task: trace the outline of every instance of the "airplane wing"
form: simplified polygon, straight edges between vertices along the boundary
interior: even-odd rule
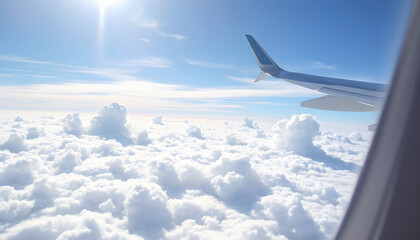
[[[287,71],[279,67],[251,35],[246,36],[261,72],[257,79],[253,82],[257,82],[269,76],[271,76],[311,89],[327,94],[326,96],[302,102],[300,106],[318,109],[336,111],[348,111],[353,112],[374,111],[381,107],[387,92],[388,85],[376,83],[325,77]]]

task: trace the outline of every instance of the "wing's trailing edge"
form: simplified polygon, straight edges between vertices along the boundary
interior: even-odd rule
[[[261,72],[260,76],[254,81],[257,82],[268,76],[279,78],[298,85],[324,93],[329,95],[323,97],[303,102],[302,106],[311,108],[335,111],[350,111],[354,112],[365,111],[374,111],[381,107],[386,94],[388,86],[383,84],[327,77],[291,72],[285,70],[279,67],[255,39],[250,34],[246,36]]]
[[[305,101],[300,103],[302,107],[304,107],[316,109],[334,111],[357,112],[363,112],[374,111],[378,109],[373,106],[368,105],[357,102],[343,98],[338,97],[331,95],[327,95],[318,98]]]

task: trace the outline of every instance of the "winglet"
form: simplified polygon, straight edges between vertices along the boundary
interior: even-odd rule
[[[245,34],[247,35],[245,35],[251,47],[251,49],[254,55],[258,65],[262,72],[255,82],[259,81],[263,79],[269,75],[276,77],[284,70],[279,67],[271,58],[265,51],[251,35],[250,35]]]
[[[255,83],[260,81],[264,79],[270,75],[264,72],[261,72],[260,74],[254,82]]]

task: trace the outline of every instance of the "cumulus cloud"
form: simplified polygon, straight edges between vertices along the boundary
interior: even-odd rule
[[[350,134],[349,138],[354,141],[364,141],[363,137],[362,136],[359,132],[354,132]]]
[[[136,233],[148,239],[158,239],[163,234],[163,229],[171,225],[172,216],[167,206],[167,197],[164,191],[163,192],[159,185],[150,183],[146,184],[139,183],[133,187],[127,197],[125,203],[127,213],[128,227],[131,232]]]
[[[2,144],[0,145],[0,149],[4,149],[8,150],[13,153],[18,153],[25,150],[26,148],[25,142],[25,137],[23,134],[13,133],[11,135],[10,133],[8,140]]]
[[[126,231],[119,229],[120,221],[114,219],[108,214],[101,214],[84,210],[77,216],[72,215],[56,216],[43,216],[39,218],[27,220],[17,224],[0,235],[4,239],[13,240],[28,239],[34,239],[34,237],[41,239],[56,239],[60,240],[69,239],[104,239],[108,240],[115,239],[142,239],[141,237],[130,234]]]
[[[273,126],[273,130],[278,133],[275,137],[274,140],[278,147],[287,151],[291,151],[299,155],[306,156],[312,156],[320,154],[322,150],[315,146],[313,142],[314,137],[320,134],[319,125],[315,120],[313,116],[304,114],[306,115],[293,115],[291,119],[284,119],[279,121]]]
[[[188,135],[188,136],[200,139],[204,139],[203,135],[202,137],[201,129],[199,127],[191,125],[192,126],[189,126],[186,130],[186,131]]]
[[[69,173],[73,171],[74,167],[78,165],[81,161],[81,154],[77,152],[72,152],[74,151],[70,150],[64,156],[60,157],[59,161],[55,163],[57,164],[54,165],[59,169],[57,169],[58,173]]]
[[[247,145],[246,143],[242,141],[233,134],[230,134],[226,136],[226,142],[227,144],[232,146],[239,145]]]
[[[105,164],[109,167],[109,170],[112,175],[115,179],[128,180],[126,179],[134,178],[138,177],[138,175],[134,168],[127,168],[122,159],[118,158],[116,159],[112,159]],[[105,202],[103,206],[104,207],[108,208],[109,207],[114,208],[114,206],[112,202]]]
[[[65,119],[62,120],[63,124],[63,128],[64,132],[70,134],[80,137],[83,132],[84,134],[84,128],[82,122],[79,117],[79,113],[74,113],[72,114],[67,114]]]
[[[355,171],[360,167],[357,164],[345,162],[340,159],[327,155],[325,151],[320,146],[314,145],[313,141],[315,137],[321,135],[319,124],[312,115],[303,114],[301,115],[294,115],[289,119],[284,119],[277,122],[273,127],[273,131],[277,133],[273,139],[279,149],[292,152],[298,155],[310,158],[317,161],[321,161],[335,169],[347,169]]]
[[[248,127],[253,129],[258,128],[258,125],[252,120],[248,118],[244,118],[243,122],[243,126]]]
[[[266,136],[263,130],[257,130],[256,134],[254,135],[258,138],[265,138]]]
[[[99,110],[96,117],[91,120],[91,125],[89,131],[90,134],[99,136],[108,139],[114,139],[123,144],[124,145],[128,145],[133,144],[133,140],[131,136],[130,132],[127,126],[127,122],[126,118],[127,114],[127,109],[123,106],[115,102],[105,106],[100,110]]]
[[[161,116],[157,116],[152,119],[153,124],[163,125],[162,119],[164,118]]]
[[[1,165],[0,172],[0,185],[7,186],[11,186],[17,189],[20,189],[32,183],[34,179],[35,175],[35,170],[37,167],[37,161],[34,159],[10,159]]]
[[[181,182],[179,178],[178,174],[174,167],[172,163],[167,161],[161,161],[150,164],[152,168],[151,173],[156,177],[157,177],[156,181],[168,194],[173,195],[177,194],[182,188]]]
[[[39,137],[41,134],[43,132],[36,127],[31,127],[29,128],[28,129],[28,133],[27,131],[26,139],[35,139]]]
[[[20,122],[21,128],[13,128],[15,121],[5,120],[0,130],[4,136],[11,136],[0,147],[0,239],[31,239],[35,236],[45,239],[215,239],[323,239],[332,237],[351,196],[357,174],[352,170],[351,165],[362,164],[368,142],[359,140],[357,134],[347,137],[331,132],[321,132],[315,118],[309,115],[298,115],[278,121],[272,129],[258,129],[256,121],[206,122],[184,121],[171,120],[160,126],[155,126],[139,132],[132,132],[127,121],[127,110],[119,104],[114,103],[100,109],[93,118],[89,127],[85,129],[78,114],[70,114],[62,121],[49,117],[32,117],[20,113],[21,118],[32,120]],[[145,129],[138,122],[132,129]],[[205,139],[201,132],[205,128]]]
[[[149,137],[149,136],[147,132],[147,130],[144,130],[140,132],[139,133],[136,139],[136,144],[145,146],[151,143],[152,141]]]
[[[285,236],[289,239],[324,239],[320,231],[319,227],[304,208],[303,208],[299,194],[295,194],[287,189],[279,189],[272,195],[262,197],[255,208],[253,214],[269,219],[277,221],[278,233],[279,233]]]
[[[23,120],[23,118],[19,116],[17,116],[14,121],[17,122],[22,122]]]
[[[258,198],[259,196],[266,195],[270,192],[268,187],[263,184],[260,177],[251,166],[248,158],[243,158],[232,160],[226,158],[222,158],[212,165],[212,172],[217,175],[212,178],[211,182],[217,195],[228,204],[235,206],[238,210],[247,211]]]

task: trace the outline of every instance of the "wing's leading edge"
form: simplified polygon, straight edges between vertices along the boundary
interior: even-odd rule
[[[262,80],[269,75],[311,89],[333,96],[334,98],[328,97],[311,100],[302,103],[302,106],[311,108],[335,111],[373,111],[381,107],[386,94],[388,86],[383,84],[327,77],[291,72],[284,70],[277,65],[260,45],[250,34],[246,36],[259,67],[262,72],[255,82]]]
[[[260,69],[263,73],[265,73],[274,77],[278,76],[284,70],[279,67],[264,50],[258,43],[251,35],[246,35],[246,39],[247,38],[258,65]]]

